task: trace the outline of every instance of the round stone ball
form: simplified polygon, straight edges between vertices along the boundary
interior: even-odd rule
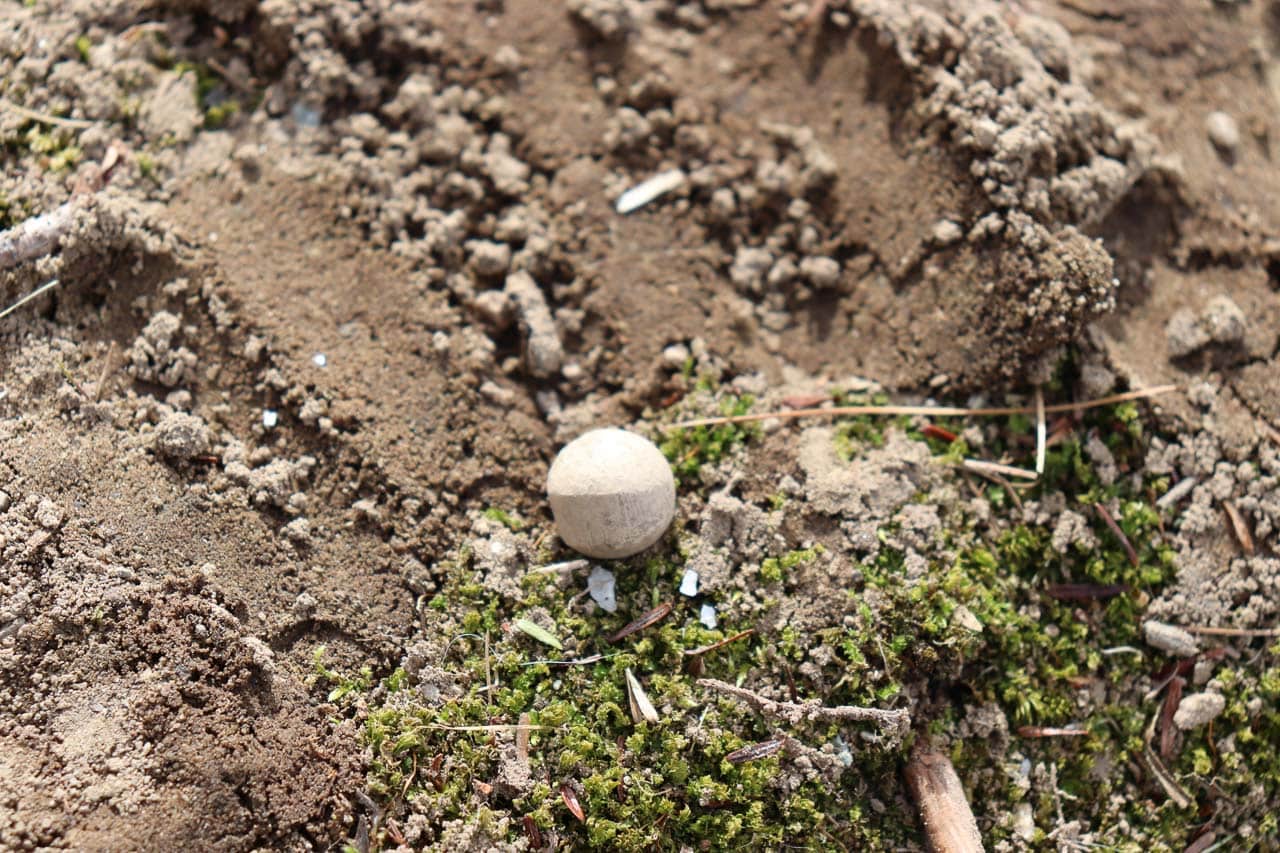
[[[547,490],[558,533],[566,544],[587,557],[610,559],[632,556],[654,544],[668,528],[675,514],[675,481],[667,460],[653,443],[638,435],[614,428],[591,430],[563,447],[549,470]]]

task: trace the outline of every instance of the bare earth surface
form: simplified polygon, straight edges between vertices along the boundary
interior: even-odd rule
[[[903,741],[863,726],[791,730],[701,691],[681,654],[751,627],[739,654],[705,673],[773,698],[908,709],[915,742],[931,742],[955,760],[989,849],[1275,847],[1280,654],[1267,636],[1205,635],[1187,666],[1140,624],[1274,629],[1280,595],[1280,3],[1195,0],[885,0],[472,2],[5,0],[0,5],[0,228],[73,203],[78,213],[56,252],[0,269],[4,305],[57,276],[60,285],[0,324],[0,849],[646,848],[923,847],[925,838],[900,775]],[[1064,480],[1023,492],[960,474],[914,420],[852,430],[829,421],[771,422],[722,453],[677,449],[674,463],[706,462],[682,478],[677,525],[652,555],[617,565],[619,613],[596,611],[580,568],[531,584],[529,569],[575,557],[556,540],[542,489],[555,450],[591,426],[620,425],[657,437],[659,421],[713,414],[750,393],[754,412],[851,395],[1002,405],[1043,386],[1051,404],[1166,383],[1180,390],[1138,405],[1143,444],[1126,452],[1105,440],[1128,414],[1050,423],[1080,454]],[[976,458],[1028,465],[1028,424],[948,421]],[[640,672],[664,720],[633,725],[619,680],[616,714],[578,703],[626,664]],[[984,546],[1006,561],[1027,529],[1053,559],[997,567],[988,588],[946,572]],[[617,668],[523,666],[552,651],[509,628],[517,616],[559,633],[566,658],[617,651]],[[1138,550],[1118,604],[1101,593],[1104,548],[1129,565],[1101,514],[1119,516]],[[898,648],[903,609],[945,599],[946,633]],[[682,185],[630,216],[613,209],[623,190],[668,169],[684,170]],[[678,603],[659,640],[598,641],[665,599]],[[507,729],[446,738],[442,724],[511,726],[530,713],[545,726],[528,747]],[[386,747],[369,726],[411,707],[425,727]],[[732,748],[786,735],[803,742],[757,763],[722,760]],[[701,789],[661,763],[664,749],[707,763]],[[598,743],[595,755],[558,733],[582,716]],[[1043,599],[1047,582],[1096,586],[1067,603]],[[1034,629],[1061,651],[1041,655],[1005,638]],[[1088,728],[1091,736],[1041,737],[1025,726]],[[697,601],[674,592],[690,567],[701,577]],[[698,628],[702,603],[716,606],[720,627]],[[365,666],[368,683],[332,689]],[[572,817],[567,784],[587,813]]]

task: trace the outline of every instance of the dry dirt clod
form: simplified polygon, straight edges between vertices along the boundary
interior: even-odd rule
[[[525,340],[525,359],[529,372],[537,378],[548,378],[555,375],[561,368],[564,357],[563,349],[555,322],[542,291],[529,273],[520,270],[507,277],[505,289],[515,306]]]

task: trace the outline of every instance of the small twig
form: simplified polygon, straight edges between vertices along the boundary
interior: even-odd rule
[[[0,319],[2,319],[17,309],[57,286],[60,282],[55,278],[18,300],[2,311],[0,311]]]
[[[963,459],[962,466],[967,470],[982,474],[990,473],[1030,480],[1038,480],[1038,473],[1006,464],[973,459]]]
[[[1234,533],[1240,544],[1245,556],[1253,556],[1255,552],[1255,546],[1253,538],[1246,521],[1231,501],[1224,501],[1223,505]]]
[[[76,212],[83,205],[79,200],[74,199],[61,205],[48,213],[27,219],[0,235],[0,271],[9,269],[20,264],[43,256],[53,251],[73,226]]]
[[[91,120],[61,117],[39,112],[17,104],[4,98],[0,98],[0,107],[22,117],[39,123],[76,129],[84,129],[92,126],[97,123]]]
[[[1131,565],[1136,568],[1141,564],[1137,554],[1130,541],[1111,514],[1102,503],[1097,503],[1093,506],[1104,522],[1121,544]]]
[[[701,426],[711,426],[723,424],[753,422],[774,419],[792,419],[856,415],[907,415],[973,417],[988,417],[1035,413],[1035,408],[1027,406],[978,408],[929,406],[857,405],[852,406],[806,409],[779,412],[759,413],[698,419],[678,422],[662,426],[664,430]],[[1073,412],[1162,395],[1179,390],[1177,385],[1161,385],[1074,403],[1046,405],[1045,413]]]
[[[1046,593],[1051,597],[1059,600],[1086,601],[1112,597],[1129,592],[1128,586],[1116,584],[1105,585],[1091,584],[1063,583],[1065,584],[1052,584],[1046,589]]]
[[[982,838],[955,768],[945,754],[922,747],[917,749],[905,768],[904,775],[921,817],[929,847],[937,853],[975,853],[983,850]]]
[[[967,470],[991,481],[1002,487],[1011,498],[1017,509],[1021,511],[1023,507],[1021,499],[1016,490],[1010,482],[996,471],[986,470],[980,467],[975,467],[965,466]]]
[[[1244,637],[1280,637],[1280,629],[1246,629],[1223,627],[1195,626],[1181,626],[1183,630],[1196,634],[1219,636]]]
[[[901,733],[905,732],[910,723],[910,713],[904,709],[887,710],[857,706],[823,706],[817,699],[797,703],[776,701],[764,697],[750,690],[715,679],[706,678],[696,681],[699,686],[723,693],[747,704],[763,715],[780,719],[792,725],[804,722],[823,721],[850,721],[873,722],[885,728]]]
[[[1036,420],[1036,457],[1035,470],[1038,475],[1043,475],[1045,467],[1046,456],[1047,434],[1044,400],[1042,390],[1037,386],[1034,397]]]
[[[117,344],[113,339],[109,346],[94,394],[94,402],[100,401],[105,391],[106,383],[109,376],[111,376],[114,370],[114,362]]]

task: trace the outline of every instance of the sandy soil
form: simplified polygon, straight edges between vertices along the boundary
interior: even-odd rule
[[[835,387],[884,391],[903,401],[998,402],[1045,382],[1068,351],[1078,368],[1066,399],[1172,382],[1184,389],[1144,408],[1156,431],[1145,472],[1192,484],[1167,532],[1178,578],[1145,601],[1145,618],[1185,624],[1270,628],[1277,618],[1280,445],[1280,149],[1280,7],[1269,2],[1106,0],[831,0],[815,13],[806,2],[631,0],[457,2],[41,0],[0,5],[0,223],[7,228],[71,202],[77,214],[56,252],[0,270],[5,304],[55,276],[58,288],[0,323],[0,846],[9,849],[322,849],[371,843],[359,714],[339,713],[313,675],[317,646],[334,669],[388,675],[416,649],[444,646],[422,603],[443,589],[456,552],[505,537],[482,513],[497,506],[530,524],[513,540],[526,560],[573,557],[555,544],[542,484],[557,447],[592,425],[626,425],[648,432],[666,409],[715,414],[681,369],[757,395],[760,410]],[[839,624],[879,528],[897,524],[904,552],[929,560],[951,548],[936,531],[973,497],[902,432],[846,464],[826,424],[777,425],[681,493],[681,551],[728,613],[757,619],[761,632]],[[828,556],[772,597],[735,573],[781,544],[825,544]],[[613,210],[621,191],[669,168],[686,173],[680,187],[628,217]],[[1267,848],[1263,801],[1219,823]],[[1055,839],[1013,837],[1008,849],[1092,839],[1088,814],[1057,815],[1081,825]],[[897,699],[922,719],[939,701],[922,679]],[[1014,802],[975,803],[983,827],[1013,825]],[[1064,504],[1045,497],[1026,513],[1061,529]],[[1229,502],[1256,540],[1248,555],[1222,513]],[[512,806],[507,844],[533,845]],[[419,826],[418,846],[448,846],[437,831]],[[770,496],[786,493],[789,509],[766,520]],[[973,736],[969,717],[942,736]],[[490,577],[495,597],[520,591]],[[906,797],[895,782],[879,798]]]

